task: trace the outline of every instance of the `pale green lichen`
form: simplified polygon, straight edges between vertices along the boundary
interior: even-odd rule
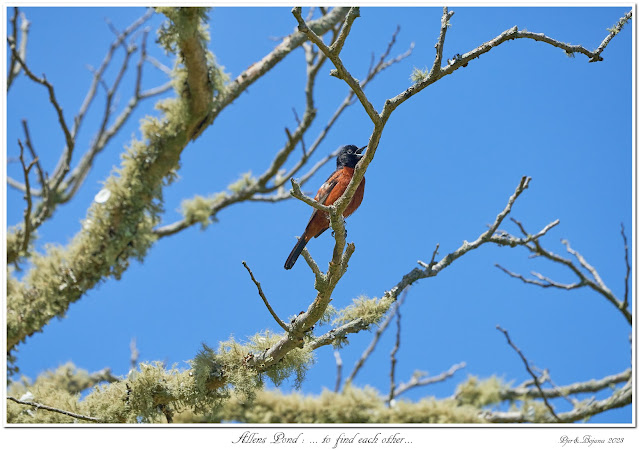
[[[333,321],[333,324],[339,325],[350,322],[356,319],[361,319],[368,324],[377,324],[382,320],[392,303],[392,297],[386,296],[380,300],[376,298],[369,298],[365,296],[361,296],[353,300],[352,304],[341,310],[336,313],[336,317]]]

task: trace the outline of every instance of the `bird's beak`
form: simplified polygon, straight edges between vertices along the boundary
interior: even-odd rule
[[[363,150],[365,150],[367,146],[368,145],[366,145],[362,147],[355,151],[357,152],[354,153],[358,154],[361,154]]]

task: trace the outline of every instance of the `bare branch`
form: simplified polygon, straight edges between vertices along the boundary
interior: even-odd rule
[[[335,208],[331,205],[327,206],[307,196],[302,192],[298,183],[292,178],[290,180],[292,186],[291,195],[316,209],[328,213],[332,213],[330,212]]]
[[[358,81],[353,78],[343,65],[338,53],[333,51],[325,45],[321,39],[306,23],[301,15],[301,8],[297,7],[292,10],[293,15],[297,20],[299,25],[298,28],[300,32],[305,33],[312,42],[317,45],[320,50],[332,61],[336,68],[336,76],[344,80],[355,93],[371,119],[375,124],[379,123],[379,115],[374,108],[363,92],[361,86]],[[349,9],[349,13],[352,17],[351,21],[359,15],[359,8],[355,7]],[[345,40],[351,27],[343,28],[344,38]]]
[[[19,159],[23,170],[25,190],[25,199],[27,203],[24,213],[24,223],[22,233],[22,239],[21,252],[27,252],[30,241],[32,228],[31,223],[32,200],[30,186],[29,174],[33,166],[37,163],[37,159],[32,160],[30,164],[27,166],[24,159],[24,148],[22,143],[19,139],[18,142],[20,149]]]
[[[431,70],[436,73],[440,71],[441,67],[441,63],[443,58],[443,50],[446,33],[447,30],[450,25],[449,22],[454,14],[453,10],[449,12],[447,7],[443,7],[443,12],[441,21],[441,25],[440,34],[437,42],[435,46],[436,52],[436,56]]]
[[[78,419],[99,423],[103,422],[102,419],[74,413],[60,409],[38,403],[27,401],[23,401],[11,396],[7,396],[7,399],[19,404],[25,405],[33,407],[37,409],[41,409],[62,414]]]
[[[401,383],[395,391],[395,397],[398,397],[407,391],[416,387],[420,387],[444,381],[450,378],[459,370],[467,366],[465,362],[461,362],[450,367],[450,369],[435,376],[429,377],[424,377],[420,372],[416,372],[407,383]]]
[[[379,340],[395,316],[397,309],[405,300],[408,290],[405,290],[403,294],[397,302],[393,306],[390,312],[384,321],[376,330],[374,336],[369,345],[362,354],[354,366],[350,374],[346,380],[345,385],[351,384],[354,378],[375,349]]]
[[[624,283],[624,299],[622,305],[623,310],[628,308],[629,277],[631,268],[630,267],[629,259],[628,244],[623,223],[621,225],[621,233],[624,243],[625,258],[626,271]]]
[[[603,60],[600,55],[615,35],[619,33],[628,20],[632,19],[632,10],[631,10],[623,16],[610,30],[609,28],[610,33],[606,36],[598,48],[594,52],[592,57],[591,55],[589,62],[594,62]]]
[[[487,42],[464,54],[457,54],[449,61],[447,66],[438,70],[431,70],[428,75],[391,99],[387,100],[380,115],[381,121],[386,121],[394,109],[414,95],[443,77],[452,73],[460,68],[467,66],[469,62],[475,59],[507,41],[518,39],[530,39],[546,43],[563,50],[568,54],[581,53],[590,58],[590,62],[601,61],[600,55],[605,47],[618,32],[613,30],[600,46],[601,50],[590,51],[580,45],[573,45],[558,41],[543,34],[520,30],[515,26]],[[633,15],[631,10],[616,26],[623,25]]]
[[[630,379],[622,388],[612,393],[608,398],[601,400],[594,400],[583,406],[575,408],[570,411],[558,414],[559,421],[565,423],[576,422],[608,410],[623,407],[632,403],[632,384]],[[524,412],[518,411],[510,411],[506,412],[496,411],[484,411],[481,415],[483,419],[493,423],[523,423],[529,420]]]
[[[251,270],[245,261],[242,261],[242,263],[248,272],[252,280],[256,286],[259,294],[268,310],[272,316],[278,324],[285,332],[289,332],[289,327],[281,321],[281,320],[274,311],[270,305],[263,291],[259,282],[255,278]]]
[[[607,376],[599,380],[595,379],[583,382],[579,382],[563,386],[555,386],[550,389],[542,389],[542,391],[535,387],[529,388],[522,386],[514,388],[510,388],[500,391],[500,397],[503,400],[516,400],[522,398],[538,398],[542,397],[542,393],[547,398],[556,398],[569,395],[598,392],[602,390],[607,389],[616,384],[625,383],[631,379],[632,373],[631,367],[620,373]]]
[[[301,45],[309,38],[303,33],[298,31],[284,38],[280,44],[275,47],[272,51],[258,62],[253,64],[243,72],[233,81],[227,85],[224,91],[219,98],[208,116],[207,121],[202,125],[205,127],[212,122],[217,115],[227,106],[232,102],[253,83],[278,63],[293,50]],[[308,23],[309,28],[321,35],[332,29],[335,25],[345,18],[349,8],[338,8],[337,6],[320,18]]]
[[[577,282],[570,284],[559,283],[538,273],[532,273],[537,279],[529,279],[508,270],[498,265],[496,266],[512,277],[517,278],[528,284],[534,284],[544,288],[551,287],[569,290],[586,286],[599,293],[611,303],[616,309],[620,311],[629,324],[632,324],[632,315],[628,308],[628,304],[623,302],[616,297],[605,284],[595,269],[586,260],[581,254],[571,248],[567,240],[562,240],[568,252],[577,258],[579,264],[591,274],[594,280],[590,279],[573,261],[558,255],[543,248],[539,242],[538,238],[544,230],[552,228],[558,221],[551,223],[541,232],[531,236],[524,228],[522,224],[514,220],[526,238],[519,239],[504,233],[499,236],[495,236],[491,241],[506,245],[523,245],[533,256],[539,256],[568,267],[578,278]]]
[[[533,380],[538,390],[541,395],[546,406],[553,417],[559,422],[561,421],[550,404],[543,391],[540,384],[537,376],[534,372],[530,367],[528,362],[526,358],[521,351],[511,340],[509,335],[507,331],[498,325],[495,327],[504,334],[508,343],[517,353],[520,357],[525,366],[525,367],[528,372],[533,378]]]
[[[60,105],[57,100],[53,86],[48,81],[44,75],[41,79],[34,75],[19,55],[14,44],[9,43],[13,55],[21,65],[26,75],[33,81],[47,88],[50,102],[56,111],[59,123],[62,129],[66,142],[66,146],[61,157],[52,180],[57,180],[61,181],[64,175],[59,175],[63,172],[66,174],[68,170],[74,147],[74,139],[69,130]],[[57,181],[52,184],[57,188]]]
[[[302,249],[302,255],[308,265],[311,269],[315,276],[315,282],[316,288],[325,284],[326,280],[326,276],[319,268],[319,267],[310,254],[307,248]]]
[[[39,181],[41,188],[38,192],[38,196],[43,196],[46,200],[49,194],[48,189],[48,179],[41,166],[36,152],[33,146],[28,126],[27,121],[23,119],[22,123],[25,136],[25,144],[30,153],[32,158],[35,162]],[[32,191],[32,195],[36,195],[33,190]]]
[[[18,41],[17,33],[18,29],[17,22],[18,14],[20,17],[20,29],[21,33],[20,37],[19,54],[22,61],[26,61],[26,53],[28,37],[28,32],[30,24],[24,13],[19,14],[19,10],[18,7],[14,7],[14,15],[11,20],[12,34],[8,39],[16,46]],[[13,53],[10,60],[7,78],[7,92],[8,92],[14,80],[19,74],[22,68],[21,64],[18,63],[18,59],[13,56]]]
[[[344,45],[346,39],[350,32],[352,25],[356,18],[360,16],[359,12],[359,8],[350,8],[343,25],[339,35],[333,44],[329,48],[330,52],[339,55]]]
[[[395,372],[397,360],[396,355],[399,350],[400,345],[401,325],[401,321],[400,304],[398,303],[395,309],[396,323],[396,334],[395,345],[391,351],[390,358],[391,363],[390,374],[390,386],[388,398],[388,404],[391,405],[394,399],[395,395],[395,390],[396,386],[395,381]],[[407,291],[404,291],[404,296],[406,295]]]

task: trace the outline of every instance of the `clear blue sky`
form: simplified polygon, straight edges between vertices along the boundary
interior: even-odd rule
[[[561,239],[583,254],[617,296],[623,297],[625,268],[620,223],[624,223],[632,246],[632,31],[630,23],[605,49],[603,62],[589,63],[582,54],[570,59],[559,49],[531,40],[509,41],[411,98],[394,112],[367,173],[366,194],[361,208],[347,221],[348,239],[357,245],[347,273],[333,294],[333,305],[341,309],[359,295],[380,296],[414,268],[417,260],[428,260],[438,242],[441,256],[476,238],[493,222],[524,174],[533,178],[529,188],[517,202],[511,214],[533,232],[558,218],[562,222],[541,241],[550,250],[566,255]],[[92,372],[109,366],[118,375],[129,370],[129,342],[136,337],[141,361],[163,361],[185,367],[204,341],[213,347],[232,336],[239,340],[265,329],[278,330],[241,263],[246,259],[280,317],[287,318],[305,309],[315,296],[312,273],[301,259],[291,272],[283,270],[283,262],[306,224],[311,208],[295,199],[274,204],[246,203],[230,207],[204,232],[196,226],[155,243],[143,263],[133,262],[120,281],[108,279],[71,306],[64,320],[54,320],[18,348],[20,373],[31,377],[68,361]],[[548,369],[557,386],[622,372],[630,363],[629,325],[605,299],[589,290],[561,291],[526,285],[494,268],[495,262],[524,275],[534,270],[566,284],[576,280],[567,270],[528,256],[526,250],[485,246],[464,256],[434,279],[423,280],[411,288],[402,310],[402,340],[395,379],[406,382],[416,368],[435,375],[464,360],[468,365],[449,381],[406,393],[405,398],[446,397],[471,373],[483,378],[494,374],[516,385],[530,378],[521,361],[495,326],[501,325],[534,365]],[[292,109],[304,111],[304,56],[300,48],[238,98],[199,139],[183,151],[178,180],[164,190],[164,224],[178,219],[182,199],[219,192],[245,172],[261,173],[287,138],[284,129],[296,127]],[[142,8],[24,8],[29,20],[28,63],[36,74],[44,73],[54,86],[69,123],[80,106],[93,76],[86,65],[99,66],[114,36],[103,20],[107,17],[121,30],[145,12]],[[409,87],[412,68],[431,67],[440,24],[441,8],[393,8],[363,7],[343,51],[344,62],[355,78],[364,78],[373,52],[380,56],[398,24],[401,28],[392,56],[403,52],[415,41],[413,55],[378,76],[365,91],[380,111],[384,101]],[[550,8],[461,8],[456,8],[446,40],[444,57],[466,52],[515,25],[593,50],[611,27],[630,7]],[[210,13],[211,49],[232,78],[266,54],[297,25],[288,8],[219,8]],[[44,90],[21,75],[7,96],[7,174],[21,180],[17,140],[23,138],[20,120],[27,117],[44,168],[52,173],[64,140]],[[138,119],[155,112],[148,100],[100,156],[78,195],[41,228],[36,248],[42,252],[48,243],[67,244],[80,228],[80,220],[133,136],[139,136]],[[315,155],[317,160],[343,144],[365,145],[373,128],[360,105],[353,104]],[[311,143],[348,92],[346,84],[328,75],[329,63],[318,76],[317,118],[305,141]],[[391,351],[396,331],[391,326],[355,382],[388,393]],[[301,390],[317,394],[335,384],[335,363],[332,348],[321,348]],[[77,162],[95,133],[104,102],[101,92],[80,134],[73,163]],[[360,331],[341,352],[346,376],[374,334]],[[332,240],[328,232],[308,245],[313,257],[325,269],[332,251]],[[7,188],[7,219],[9,226],[21,222],[24,202],[18,191]],[[592,422],[631,422],[631,407],[600,414]],[[142,85],[147,89],[166,82],[165,74],[148,65]],[[307,190],[315,190],[335,167],[329,163],[308,183]],[[125,81],[117,111],[124,107],[132,90],[132,72]],[[150,40],[147,52],[169,65],[172,61]],[[153,35],[163,18],[156,15],[149,22]],[[121,51],[106,78],[113,81]],[[517,228],[507,219],[501,227],[517,234]],[[568,408],[566,401],[556,402],[558,412]]]

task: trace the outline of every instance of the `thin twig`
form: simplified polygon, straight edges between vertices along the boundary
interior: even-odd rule
[[[631,269],[629,261],[629,257],[628,244],[623,223],[621,223],[621,233],[624,243],[626,271],[624,283],[624,299],[622,305],[622,309],[627,309],[628,305],[629,280],[629,278]]]
[[[21,247],[22,252],[26,252],[29,246],[32,227],[31,221],[32,201],[30,186],[29,174],[34,165],[38,162],[37,158],[31,161],[31,163],[27,166],[24,159],[24,148],[22,142],[18,139],[18,144],[20,148],[19,160],[22,166],[25,183],[25,195],[24,197],[27,203],[24,213],[23,239]]]
[[[19,54],[14,44],[9,42],[12,54],[21,65],[26,75],[33,81],[44,86],[47,90],[49,94],[49,98],[50,102],[56,111],[59,123],[65,136],[66,146],[61,158],[58,166],[60,169],[57,168],[53,179],[62,178],[57,171],[68,171],[69,164],[71,159],[74,147],[74,139],[68,127],[61,107],[55,95],[55,92],[52,84],[48,81],[44,75],[40,78],[39,78],[33,74]]]
[[[103,420],[99,418],[78,414],[67,411],[49,406],[38,403],[27,401],[23,401],[11,396],[7,396],[7,399],[19,404],[25,405],[33,407],[37,409],[41,409],[62,414],[78,419],[99,423],[103,422]]]
[[[441,20],[441,24],[440,33],[438,40],[435,46],[436,52],[436,56],[431,70],[435,73],[439,72],[441,68],[441,64],[443,57],[443,51],[445,38],[447,29],[450,25],[449,21],[455,13],[451,10],[450,14],[447,7],[443,7],[443,12]]]
[[[503,329],[501,326],[497,325],[496,328],[503,333],[506,338],[508,343],[516,352],[520,357],[524,364],[527,371],[533,378],[533,380],[538,390],[541,395],[546,406],[554,418],[559,422],[561,422],[561,420],[556,414],[553,408],[550,404],[540,384],[537,376],[534,372],[530,367],[526,358],[521,351],[511,340],[507,330]]]
[[[551,287],[570,290],[587,286],[607,299],[624,317],[628,323],[632,325],[632,315],[627,306],[613,294],[603,281],[595,269],[585,259],[581,254],[571,248],[567,240],[562,241],[568,252],[577,258],[579,265],[588,271],[594,279],[590,279],[571,259],[560,256],[543,248],[539,242],[538,238],[544,230],[552,228],[558,221],[554,222],[535,235],[530,235],[524,228],[522,224],[512,218],[526,238],[521,239],[511,236],[504,232],[500,236],[495,236],[490,240],[499,244],[512,246],[523,245],[534,256],[539,256],[568,267],[578,278],[577,282],[570,284],[563,284],[537,273],[531,272],[538,280],[529,279],[509,271],[501,266],[496,266],[509,275],[526,283],[533,284],[546,288]]]
[[[382,335],[388,327],[395,316],[398,307],[405,301],[409,289],[406,289],[400,298],[394,305],[392,309],[382,324],[377,329],[374,336],[369,345],[362,354],[354,366],[352,371],[345,381],[345,386],[351,383],[359,371],[375,349],[378,342]]]
[[[431,377],[424,377],[417,371],[408,382],[400,384],[395,391],[395,397],[398,397],[407,391],[416,387],[421,387],[444,381],[450,378],[459,370],[467,366],[465,362],[461,362],[452,366],[446,371]]]
[[[396,323],[396,334],[395,345],[392,350],[390,356],[391,367],[390,368],[390,386],[388,398],[388,403],[390,407],[393,402],[395,395],[395,390],[396,386],[395,381],[395,372],[397,361],[396,355],[399,350],[400,345],[401,325],[401,319],[400,306],[399,303],[395,309]]]
[[[11,20],[12,28],[12,34],[9,39],[17,46],[17,17],[20,16],[20,27],[21,36],[20,34],[19,54],[23,62],[26,61],[26,52],[27,48],[28,34],[30,23],[27,19],[24,13],[19,14],[19,9],[14,6],[14,15]],[[8,92],[14,80],[19,74],[22,68],[21,64],[17,63],[17,59],[12,55],[10,62],[7,78],[7,92]]]
[[[242,263],[250,275],[252,280],[256,286],[259,294],[267,308],[275,320],[280,326],[284,331],[289,332],[289,327],[281,321],[281,320],[274,311],[270,305],[263,291],[259,282],[255,278],[251,270],[245,261],[242,261]]]
[[[589,62],[594,62],[603,60],[600,55],[615,35],[619,33],[628,20],[632,19],[632,10],[627,13],[610,29],[609,28],[610,33],[606,36],[598,48],[594,52],[593,56],[590,58]]]

